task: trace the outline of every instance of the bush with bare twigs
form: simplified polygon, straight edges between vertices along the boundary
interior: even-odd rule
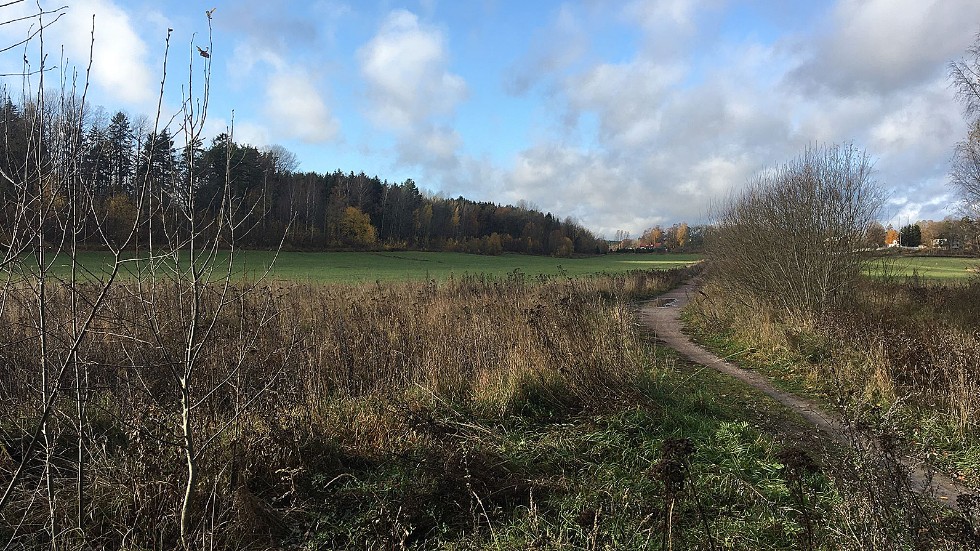
[[[735,295],[746,293],[765,302],[777,311],[791,317],[810,319],[847,299],[863,268],[864,260],[860,253],[868,227],[875,221],[884,197],[872,178],[872,164],[868,155],[850,145],[807,148],[798,159],[763,173],[717,213],[717,222],[710,235],[707,251],[711,273]]]

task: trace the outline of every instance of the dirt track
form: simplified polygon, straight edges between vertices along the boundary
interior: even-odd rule
[[[740,368],[702,348],[693,342],[682,332],[681,309],[688,303],[691,293],[696,292],[696,282],[691,282],[665,294],[643,306],[641,310],[641,321],[666,345],[675,350],[688,360],[733,377],[764,393],[802,416],[807,422],[811,423],[829,438],[841,445],[851,445],[852,441],[838,417],[823,410],[814,403],[776,388],[763,376],[758,373]],[[973,489],[959,483],[942,473],[928,470],[922,463],[909,459],[906,464],[911,468],[913,482],[920,491],[930,491],[944,504],[956,509],[956,496],[965,493],[977,493]],[[931,480],[931,486],[925,487]]]

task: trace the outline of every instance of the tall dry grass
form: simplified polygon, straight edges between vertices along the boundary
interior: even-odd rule
[[[790,378],[824,394],[828,400],[855,411],[899,409],[907,422],[910,438],[937,438],[915,424],[936,426],[946,441],[939,446],[965,448],[976,446],[980,433],[980,306],[980,282],[954,283],[930,283],[916,279],[865,280],[854,291],[854,300],[805,325],[792,322],[746,296],[731,296],[710,284],[695,302],[691,314],[695,324],[710,333],[722,334],[750,349],[741,358],[770,366],[778,364],[790,372]],[[917,442],[928,449],[934,443]]]
[[[877,377],[888,382],[896,397],[902,397],[950,419],[961,439],[976,438],[980,433],[980,373],[976,370],[980,363],[980,281],[943,284],[914,280],[877,284],[869,280],[862,286],[857,303],[846,314],[829,319],[827,325],[830,336],[833,340],[854,342],[860,351],[871,350]]]
[[[495,420],[516,412],[528,415],[608,409],[637,392],[637,380],[650,360],[631,313],[629,299],[666,290],[687,275],[677,270],[582,279],[529,279],[518,274],[504,279],[469,277],[450,281],[346,286],[269,282],[206,293],[199,309],[219,314],[197,330],[207,332],[196,355],[192,418],[201,467],[194,533],[200,546],[234,547],[288,537],[310,489],[304,474],[340,455],[369,460],[410,448],[434,434],[426,410],[437,408]],[[74,387],[84,385],[88,413],[80,432],[73,415],[76,405],[69,397],[59,402],[49,425],[51,447],[24,458],[39,399],[36,388],[38,332],[29,295],[12,292],[0,323],[0,432],[5,450],[0,456],[0,482],[6,482],[21,459],[29,468],[10,506],[0,514],[0,538],[26,548],[51,544],[44,528],[49,512],[37,498],[45,455],[56,468],[55,513],[68,519],[76,500],[77,450],[80,444],[87,459],[85,532],[58,534],[62,544],[114,548],[167,548],[180,545],[179,506],[185,473],[181,449],[180,366],[184,358],[190,290],[180,281],[161,281],[151,286],[137,282],[116,284],[78,355],[86,380],[69,375],[60,380],[65,396],[75,396]],[[48,335],[53,355],[64,351],[71,321],[70,299],[90,300],[83,286],[76,296],[54,285],[48,300]]]

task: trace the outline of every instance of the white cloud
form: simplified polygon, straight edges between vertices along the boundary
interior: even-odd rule
[[[414,13],[398,9],[389,14],[374,37],[358,53],[362,74],[366,81],[372,102],[371,118],[380,127],[409,132],[417,125],[433,117],[451,115],[459,103],[465,99],[467,90],[464,79],[448,71],[448,56],[444,36],[437,30],[422,26]]]
[[[428,128],[416,128],[412,133],[412,138],[400,140],[397,145],[398,163],[405,165],[423,165],[430,169],[437,169],[441,171],[449,171],[458,167],[460,162],[457,153],[462,144],[462,139],[459,133],[452,128],[441,126],[433,126]]]
[[[959,204],[943,178],[937,178],[922,183],[916,191],[926,197],[922,199],[906,196],[896,196],[887,201],[883,213],[884,223],[889,224],[896,228],[922,220],[939,220],[951,215],[955,216],[959,214]]]
[[[980,17],[980,4],[971,0],[924,1],[912,0],[841,0],[830,14],[823,32],[814,37],[799,66],[786,74],[786,82],[799,93],[797,101],[806,114],[799,131],[826,140],[852,140],[875,156],[878,181],[891,193],[892,203],[884,217],[915,221],[918,217],[939,219],[952,212],[954,199],[948,188],[946,175],[955,142],[965,134],[965,126],[947,79],[947,63],[963,54],[975,39],[976,22]]]
[[[793,81],[810,88],[828,88],[835,92],[850,94],[864,92],[885,93],[944,74],[949,60],[960,55],[976,34],[976,23],[980,18],[980,3],[973,0],[840,0],[833,11],[824,34],[816,37],[818,48],[813,57],[792,74]]]
[[[952,101],[946,79],[937,79],[911,91],[892,102],[870,126],[869,135],[869,145],[876,151],[883,155],[899,154],[914,151],[919,152],[919,156],[934,159],[951,154],[948,148],[950,136],[960,137],[966,135],[966,126],[960,114],[959,106]]]
[[[134,25],[129,15],[121,8],[109,0],[81,0],[73,3],[63,21],[52,27],[55,37],[63,41],[67,51],[77,66],[83,67],[87,61],[91,44],[93,18],[95,14],[95,41],[92,50],[92,78],[94,83],[119,100],[132,105],[145,105],[155,98],[154,80],[160,77],[154,77],[147,59],[147,47]]]
[[[539,79],[553,78],[558,120],[595,121],[595,133],[578,143],[569,143],[567,127],[520,152],[508,174],[507,198],[528,198],[547,210],[575,215],[592,228],[610,236],[618,228],[638,232],[655,223],[704,222],[713,203],[724,199],[762,170],[791,160],[808,146],[849,142],[867,150],[876,161],[877,179],[886,187],[894,203],[888,215],[939,217],[949,213],[950,196],[945,175],[954,143],[966,131],[944,76],[948,60],[959,56],[973,41],[980,5],[972,0],[928,1],[841,0],[827,15],[827,27],[800,36],[783,35],[764,44],[759,38],[711,37],[723,18],[712,21],[721,2],[690,0],[638,0],[627,5],[621,16],[644,33],[634,56],[614,62],[597,60],[588,66],[566,66]]]
[[[589,148],[561,144],[561,138],[529,148],[518,157],[512,173],[514,197],[525,192],[544,209],[573,214],[591,227],[609,236],[620,228],[636,233],[653,224],[706,221],[711,201],[721,199],[769,163],[784,161],[807,141],[794,139],[788,99],[772,97],[772,68],[785,63],[779,52],[750,44],[703,73],[695,84],[688,83],[689,68],[677,58],[662,64],[659,57],[645,49],[634,58],[618,64],[601,63],[563,80],[561,96],[576,117],[589,113],[598,118],[596,144]]]
[[[714,16],[718,8],[725,3],[724,0],[632,0],[626,4],[621,13],[624,21],[637,24],[644,30],[644,48],[647,54],[654,55],[663,61],[675,57],[684,57],[701,31],[700,25],[707,18]]]
[[[542,144],[528,149],[519,154],[510,173],[505,176],[507,201],[527,200],[545,210],[564,216],[571,216],[601,234],[612,235],[617,229],[643,227],[667,221],[656,209],[656,198],[646,193],[640,173],[602,153],[575,147],[552,144]]]
[[[592,111],[599,115],[602,137],[620,146],[630,147],[647,142],[660,132],[660,108],[671,87],[677,85],[685,74],[685,68],[677,64],[661,64],[647,60],[636,60],[622,64],[599,64],[582,74],[571,77],[565,84],[570,106],[575,111]]]
[[[462,145],[462,137],[450,127],[457,107],[467,96],[467,85],[461,77],[450,72],[448,47],[441,31],[422,24],[416,15],[403,9],[389,13],[374,37],[357,52],[361,73],[368,87],[369,117],[377,127],[393,133],[396,139],[397,162],[402,165],[415,165],[447,182],[459,178],[453,172],[461,168],[458,152]]]
[[[576,64],[588,51],[591,41],[591,36],[572,6],[566,3],[561,5],[551,25],[532,38],[530,53],[510,68],[504,79],[504,87],[510,94],[519,95],[527,93],[531,88],[549,76],[560,73]]]
[[[273,51],[249,42],[240,42],[234,47],[233,54],[226,64],[226,72],[233,77],[251,85],[254,69],[263,65],[279,68],[285,66],[285,62],[281,55]]]
[[[263,125],[252,120],[247,120],[235,119],[232,129],[231,121],[217,117],[209,117],[205,125],[203,134],[206,136],[216,136],[223,133],[233,133],[235,142],[260,147],[268,145],[275,142],[269,129]],[[206,146],[211,144],[207,142]]]
[[[56,66],[70,75],[73,68],[83,79],[91,54],[92,62],[91,82],[95,89],[113,103],[122,102],[132,107],[144,108],[155,99],[154,80],[159,81],[148,61],[147,47],[130,16],[119,6],[110,0],[82,0],[72,3],[66,10],[52,10],[63,15],[55,21],[54,13],[42,16],[46,26],[43,35],[47,69]],[[37,17],[0,26],[0,41],[5,45],[17,44],[36,31],[38,23]],[[11,20],[37,15],[38,7],[31,1],[4,7],[4,19]],[[39,69],[41,40],[39,34],[25,49],[31,72]],[[0,62],[4,73],[15,73],[23,70],[22,58],[13,52],[8,52]],[[62,46],[67,65],[61,64]],[[95,38],[92,43],[93,13]],[[53,74],[47,73],[46,77],[51,83]]]
[[[336,139],[339,133],[339,123],[330,112],[320,95],[319,91],[307,72],[291,68],[284,68],[273,73],[269,76],[266,88],[266,105],[265,110],[267,117],[279,135],[298,139],[308,143],[321,143]]]
[[[233,28],[241,38],[226,65],[226,71],[235,79],[237,87],[247,94],[259,82],[264,90],[260,107],[253,115],[262,115],[261,123],[255,123],[255,138],[271,141],[299,140],[311,145],[338,140],[340,133],[340,123],[328,105],[322,67],[327,64],[318,55],[303,55],[307,52],[319,52],[318,48],[308,48],[318,39],[318,28],[310,21],[300,19],[284,10],[266,2],[249,1],[230,6],[225,17],[219,18],[220,25]],[[328,19],[342,17],[346,13],[343,7],[324,4],[319,9]]]
[[[636,21],[651,34],[659,33],[665,29],[673,29],[676,33],[688,35],[696,31],[696,22],[699,13],[718,4],[718,0],[631,0],[622,11],[627,21]]]

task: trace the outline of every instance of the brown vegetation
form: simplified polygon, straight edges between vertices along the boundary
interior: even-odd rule
[[[875,220],[884,197],[872,178],[872,164],[868,155],[851,145],[807,148],[797,159],[762,174],[717,213],[717,222],[706,245],[714,280],[731,295],[748,294],[784,315],[805,321],[845,301],[864,266],[864,259],[855,252],[864,246],[867,230]]]
[[[794,392],[819,396],[838,409],[844,424],[863,435],[854,442],[864,460],[839,463],[839,489],[859,488],[865,495],[844,518],[848,523],[871,519],[879,527],[864,526],[856,531],[871,548],[893,548],[881,534],[899,535],[920,529],[899,519],[922,518],[919,502],[903,498],[907,491],[894,492],[897,483],[908,479],[902,468],[887,468],[884,479],[863,469],[862,464],[899,465],[896,459],[909,451],[920,451],[955,476],[966,473],[976,483],[978,383],[973,367],[980,363],[980,344],[975,333],[980,291],[974,283],[963,287],[929,286],[914,282],[870,280],[862,276],[867,261],[861,251],[882,198],[871,180],[869,158],[847,146],[808,151],[792,164],[766,174],[722,210],[719,224],[708,243],[710,275],[702,293],[694,302],[689,316],[700,337],[725,350],[725,356],[756,368]]]
[[[645,367],[642,343],[623,298],[664,290],[684,276],[680,271],[660,274],[640,273],[586,280],[529,281],[517,275],[502,281],[472,277],[446,283],[426,282],[391,286],[329,287],[283,283],[265,284],[246,293],[209,287],[200,309],[219,312],[198,352],[190,395],[192,428],[186,432],[180,372],[186,341],[182,299],[188,291],[178,283],[116,285],[93,324],[77,359],[86,365],[86,379],[64,376],[47,431],[47,443],[27,450],[37,413],[36,361],[38,346],[29,293],[9,292],[9,301],[29,301],[3,310],[0,349],[7,376],[2,378],[0,429],[9,456],[0,465],[0,481],[7,485],[20,462],[27,472],[14,486],[11,502],[0,514],[0,537],[17,545],[44,546],[56,542],[111,548],[180,545],[180,511],[185,477],[183,434],[195,434],[196,488],[188,542],[217,537],[221,546],[236,547],[254,537],[260,543],[282,539],[304,521],[302,507],[314,489],[308,475],[325,470],[344,477],[344,468],[327,465],[339,455],[369,462],[408,452],[439,429],[424,411],[444,407],[492,420],[517,412],[531,416],[557,411],[606,410],[637,391],[636,377]],[[54,284],[48,299],[48,338],[53,356],[66,353],[72,292]],[[71,510],[79,505],[79,479],[86,490],[83,525],[74,527]],[[79,428],[74,397],[83,390],[88,413]],[[54,472],[52,492],[46,497],[43,482],[46,462]],[[84,448],[86,470],[79,470],[77,448]],[[144,299],[152,294],[153,316],[148,318]],[[219,297],[235,297],[225,308],[217,309]]]
[[[954,476],[962,476],[974,484],[980,481],[980,466],[973,457],[980,441],[980,383],[975,367],[980,364],[980,340],[975,323],[980,317],[980,285],[974,281],[966,284],[866,281],[856,286],[851,301],[805,326],[784,320],[751,296],[734,298],[709,285],[692,310],[692,321],[706,334],[724,334],[745,352],[738,357],[799,388],[823,395],[828,402],[844,408],[850,421],[886,423],[901,437]]]

